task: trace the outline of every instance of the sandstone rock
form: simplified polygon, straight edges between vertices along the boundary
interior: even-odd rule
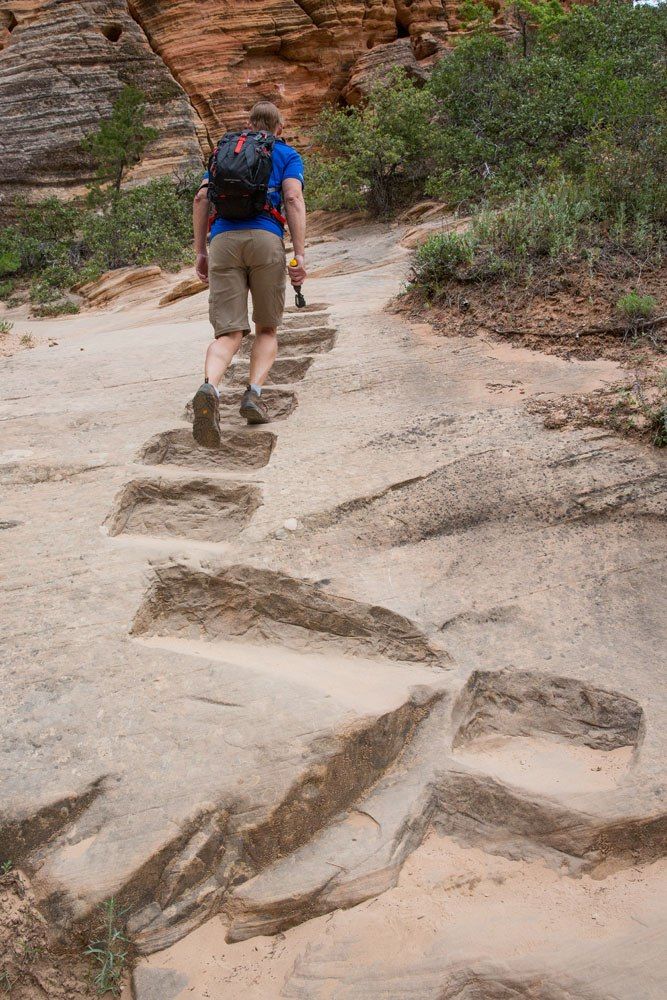
[[[344,228],[365,222],[367,218],[363,212],[357,211],[338,211],[332,212],[321,210],[317,210],[308,213],[308,240],[311,245],[314,237],[321,239],[335,237]]]
[[[420,64],[415,55],[410,39],[404,38],[392,43],[378,46],[360,57],[354,65],[349,81],[342,94],[347,103],[352,105],[357,104],[367,96],[374,85],[386,77],[396,67],[403,69],[410,78],[423,83],[428,77],[428,69]]]
[[[197,133],[201,127],[185,93],[150,47],[144,33],[129,14],[125,0],[85,0],[78,2],[33,1],[0,5],[0,147],[4,151],[0,164],[0,180],[6,200],[22,190],[41,195],[84,183],[91,177],[91,162],[82,154],[79,142],[110,114],[113,102],[125,84],[133,84],[146,93],[149,101],[146,123],[156,128],[159,136],[147,149],[144,161],[134,174],[135,178],[170,172],[176,164],[201,164],[201,151]]]
[[[322,0],[306,0],[300,4],[287,0],[258,3],[254,0],[209,0],[205,5],[194,0],[184,0],[177,6],[151,0],[131,0],[130,9],[171,71],[191,97],[192,102],[212,135],[244,123],[249,105],[263,97],[277,101],[286,114],[289,136],[299,134],[311,123],[323,104],[339,95],[355,57],[369,46],[394,40],[398,32],[395,6],[378,0],[345,0],[334,5]]]
[[[203,282],[195,275],[187,278],[179,282],[164,295],[159,301],[159,306],[162,307],[187,297],[193,296],[207,289],[208,285]]]
[[[435,200],[424,200],[406,209],[397,216],[397,221],[403,223],[422,221],[435,216],[440,215],[447,209],[443,202]]]
[[[134,176],[138,178],[168,172],[175,164],[197,163],[201,152],[225,129],[244,125],[249,106],[261,97],[276,101],[285,115],[287,139],[303,139],[323,105],[343,97],[355,103],[366,92],[372,76],[398,64],[418,79],[424,79],[457,27],[458,0],[308,0],[179,0],[178,4],[160,0],[13,0],[0,0],[0,143],[4,152],[0,175],[8,194],[79,185],[90,176],[90,166],[80,154],[79,142],[108,112],[123,83],[135,83],[148,94],[151,103],[148,119],[160,132]],[[505,30],[500,16],[495,28]]]
[[[430,32],[425,32],[414,40],[413,48],[415,55],[418,60],[422,60],[440,53],[444,50],[444,44]]]
[[[77,287],[77,292],[91,305],[99,306],[106,305],[133,289],[153,284],[162,274],[161,268],[155,264],[151,266],[120,268],[107,272],[98,279]]]

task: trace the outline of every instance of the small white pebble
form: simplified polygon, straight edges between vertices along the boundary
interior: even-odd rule
[[[293,518],[289,518],[284,522],[283,526],[286,530],[291,531],[296,531],[299,526],[297,519]]]

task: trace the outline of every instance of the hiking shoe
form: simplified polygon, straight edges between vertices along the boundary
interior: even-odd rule
[[[260,395],[255,390],[248,386],[243,396],[240,409],[241,415],[246,418],[248,424],[261,424],[271,422],[266,404]]]
[[[220,448],[219,397],[211,383],[205,382],[197,391],[193,399],[193,437],[198,444],[207,448]]]

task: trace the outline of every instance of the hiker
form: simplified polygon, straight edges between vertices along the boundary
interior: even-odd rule
[[[247,131],[226,134],[210,158],[207,172],[194,199],[193,216],[197,276],[210,285],[209,314],[215,338],[208,348],[205,361],[205,380],[194,396],[193,438],[202,446],[214,448],[220,445],[218,386],[250,327],[248,320],[248,290],[252,298],[255,335],[250,358],[249,382],[239,409],[249,424],[266,423],[270,418],[261,390],[277,355],[277,328],[283,316],[287,268],[283,238],[285,222],[289,227],[296,265],[288,267],[292,284],[299,287],[306,278],[304,253],[306,217],[303,194],[304,170],[300,155],[280,138],[283,125],[278,107],[264,100],[252,108]],[[207,234],[211,208],[216,210],[210,233],[210,247],[207,251]],[[283,204],[286,218],[279,213]]]

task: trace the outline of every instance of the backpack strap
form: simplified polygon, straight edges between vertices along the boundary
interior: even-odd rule
[[[287,224],[287,219],[274,207],[270,205],[268,201],[264,207],[264,211],[268,213],[273,218],[283,227]]]
[[[287,220],[284,215],[282,215],[280,211],[271,204],[270,197],[271,193],[278,193],[281,188],[274,186],[268,188],[267,195],[267,201],[264,207],[263,211],[268,214],[284,228],[287,224]],[[282,201],[282,196],[279,200]]]

